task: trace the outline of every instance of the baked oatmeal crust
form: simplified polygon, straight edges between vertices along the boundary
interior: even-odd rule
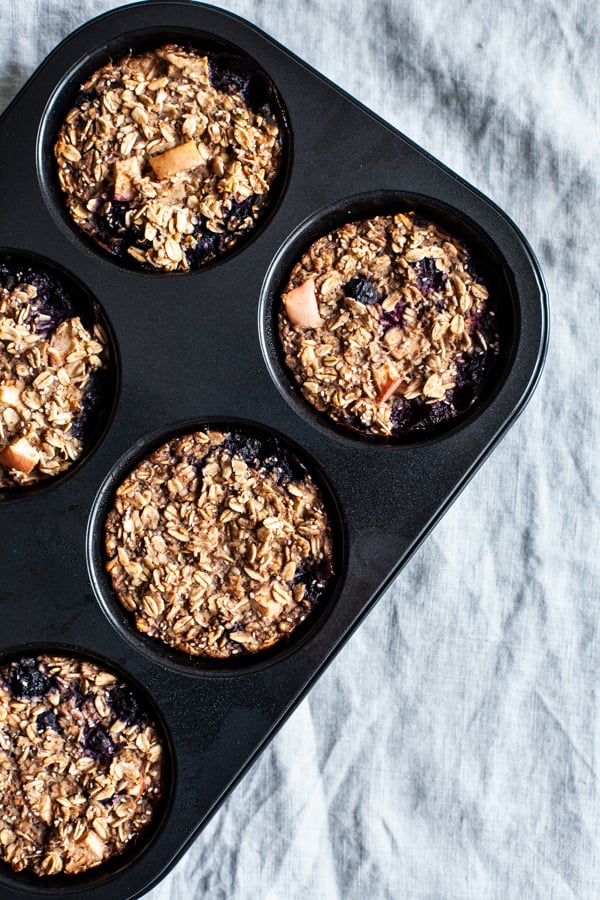
[[[162,792],[163,745],[157,730],[127,686],[116,675],[88,661],[43,654],[33,658],[22,658],[0,666],[0,857],[18,871],[27,869],[38,875],[78,874],[122,853],[148,827]]]
[[[385,437],[425,427],[431,428],[461,413],[475,401],[500,349],[493,299],[472,266],[467,247],[435,225],[409,212],[348,223],[315,241],[293,269],[278,312],[279,334],[286,362],[306,399],[318,410],[327,413],[334,421],[362,432]]]
[[[30,283],[25,274],[18,278],[6,278],[0,289],[0,488],[30,485],[60,473],[71,466],[82,454],[84,447],[78,431],[93,375],[108,365],[108,338],[102,326],[96,322],[90,332],[78,316],[69,314],[56,325],[39,296],[35,283]]]
[[[306,619],[332,577],[332,530],[327,510],[319,488],[301,464],[275,441],[256,439],[234,432],[207,430],[172,439],[141,462],[121,484],[106,522],[107,568],[120,601],[134,615],[137,629],[189,654],[220,658],[261,651],[281,640]]]
[[[112,254],[128,257],[146,268],[170,272],[191,270],[211,261],[234,246],[241,236],[253,229],[264,212],[280,168],[282,136],[265,88],[256,107],[256,76],[243,77],[223,67],[219,54],[204,54],[192,48],[171,44],[144,53],[129,55],[96,71],[82,86],[78,101],[67,115],[54,146],[59,179],[71,216],[77,225]]]

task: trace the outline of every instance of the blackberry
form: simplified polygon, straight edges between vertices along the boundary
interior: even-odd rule
[[[264,469],[267,474],[274,473],[279,484],[283,484],[304,479],[306,472],[304,466],[294,457],[284,449],[276,438],[265,437],[260,439],[248,436],[236,431],[229,434],[225,441],[225,445],[229,452],[238,456],[251,468],[256,470],[260,468]]]

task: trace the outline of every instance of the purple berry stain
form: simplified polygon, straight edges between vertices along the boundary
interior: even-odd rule
[[[58,717],[57,713],[51,710],[46,710],[38,715],[36,719],[36,727],[39,732],[43,732],[49,729],[61,734],[61,730],[58,721]]]
[[[399,300],[391,310],[387,311],[382,311],[380,319],[381,323],[386,331],[390,328],[394,327],[398,327],[402,328],[404,324],[404,312],[406,307],[405,303]]]

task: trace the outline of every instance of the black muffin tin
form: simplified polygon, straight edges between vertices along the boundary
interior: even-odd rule
[[[115,399],[103,436],[80,464],[53,484],[0,496],[0,603],[3,615],[0,654],[4,657],[40,650],[81,653],[115,668],[146,693],[167,740],[167,784],[162,808],[144,839],[125,856],[80,876],[38,879],[0,864],[0,894],[3,899],[41,895],[131,898],[142,895],[167,872],[421,542],[525,406],[541,370],[547,339],[546,295],[537,262],[522,235],[496,205],[253,26],[227,12],[188,2],[146,2],[109,12],[75,32],[49,56],[5,112],[0,126],[0,253],[41,260],[74,280],[102,310],[113,338]],[[136,460],[167,438],[206,423],[245,425],[259,433],[276,433],[299,454],[324,485],[335,526],[337,580],[315,616],[290,644],[259,657],[218,664],[189,659],[137,633],[115,599],[103,570],[102,521],[116,484]],[[282,98],[288,128],[283,179],[274,208],[251,240],[220,262],[191,274],[145,273],[120,264],[76,232],[64,210],[53,169],[52,146],[57,127],[85,77],[111,57],[172,40],[245,54],[269,74]],[[440,436],[408,442],[372,441],[337,428],[307,405],[287,375],[275,342],[275,303],[294,261],[315,237],[342,222],[410,207],[467,239],[493,270],[502,308],[503,352],[490,390],[470,416]]]

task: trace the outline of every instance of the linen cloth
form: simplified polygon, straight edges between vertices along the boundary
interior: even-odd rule
[[[211,900],[530,900],[597,900],[600,896],[600,825],[597,771],[600,767],[600,697],[597,686],[600,652],[599,418],[596,411],[599,390],[598,213],[599,208],[600,8],[594,0],[428,0],[329,0],[295,0],[231,0],[216,4],[245,16],[336,82],[496,201],[520,225],[541,260],[551,300],[551,343],[545,373],[530,405],[457,502],[170,875],[148,894],[149,900],[207,897]],[[0,107],[4,107],[44,56],[73,28],[117,3],[105,0],[0,0]]]

